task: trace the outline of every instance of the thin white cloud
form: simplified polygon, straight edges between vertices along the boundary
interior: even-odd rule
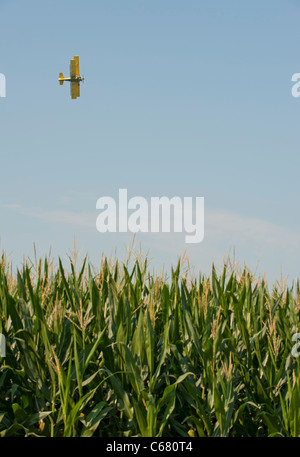
[[[95,228],[95,213],[81,212],[73,212],[62,210],[52,211],[30,210],[23,210],[22,212],[28,216],[31,216],[42,220],[51,223],[73,225],[71,226],[75,227]]]
[[[205,210],[205,223],[204,238],[202,242],[197,244],[185,244],[185,233],[136,233],[136,243],[140,243],[144,252],[149,251],[149,256],[156,262],[164,264],[172,263],[186,252],[190,262],[197,269],[204,271],[209,271],[212,263],[221,264],[230,252],[234,252],[234,260],[239,264],[245,263],[250,268],[255,270],[258,263],[260,273],[266,272],[272,280],[278,277],[283,266],[283,274],[296,277],[299,271],[300,241],[299,233],[286,227],[257,218],[240,215],[227,211]],[[109,250],[113,244],[118,249],[126,244],[131,244],[134,234],[130,233],[98,233],[96,226],[96,221],[99,211],[84,212],[77,212],[58,210],[50,211],[34,208],[25,208],[16,204],[6,205],[6,208],[19,214],[36,219],[63,227],[71,227],[74,234],[76,229],[86,231],[87,237],[84,243],[92,252],[100,242],[101,248]],[[57,244],[60,240],[51,240],[51,245]]]
[[[271,246],[282,245],[300,248],[300,234],[286,227],[282,226],[257,218],[249,217],[225,211],[207,211],[205,215],[206,219],[205,225],[206,229],[206,233],[210,238],[217,237],[222,237],[234,240],[237,236],[241,241],[248,242],[250,241],[264,243]]]
[[[240,215],[227,211],[205,210],[205,231],[203,243],[206,241],[218,241],[225,240],[234,243],[238,241],[241,243],[262,243],[271,247],[282,246],[293,248],[300,248],[300,234],[294,230],[257,218]],[[78,227],[94,228],[96,233],[96,219],[99,213],[97,210],[89,212],[75,212],[64,210],[47,211],[37,208],[24,208],[17,204],[10,204],[8,205],[1,205],[5,208],[15,210],[27,216],[39,219],[47,222],[67,225],[71,224],[74,228]],[[147,233],[143,234],[144,239],[153,235],[157,239],[161,238],[165,241],[169,237],[177,240],[184,239],[185,233],[179,234],[172,233],[172,225],[170,234],[161,233],[156,234]]]
[[[17,204],[6,204],[2,205],[3,208],[12,209],[20,209],[21,207],[21,205]]]
[[[62,210],[49,211],[45,211],[41,209],[37,208],[25,208],[20,205],[16,204],[11,204],[9,205],[2,205],[2,207],[9,209],[16,210],[23,215],[51,223],[67,225],[72,225],[74,228],[79,227],[91,228],[95,228],[95,212],[74,212]]]

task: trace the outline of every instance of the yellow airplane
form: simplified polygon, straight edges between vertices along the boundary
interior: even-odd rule
[[[80,82],[84,80],[84,78],[80,76],[79,69],[79,56],[75,56],[73,57],[75,58],[70,61],[70,77],[64,77],[63,73],[59,73],[59,81],[60,85],[63,85],[64,81],[68,81],[71,82],[71,99],[75,99],[80,96]]]

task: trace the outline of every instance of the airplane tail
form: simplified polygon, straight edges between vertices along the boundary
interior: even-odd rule
[[[59,81],[60,85],[63,85],[64,81],[62,80],[60,79],[65,77],[64,76],[63,73],[59,73]]]

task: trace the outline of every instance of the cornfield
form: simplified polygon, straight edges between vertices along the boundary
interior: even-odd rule
[[[147,257],[120,262],[102,257],[98,270],[89,263],[86,256],[82,261],[70,256],[66,267],[60,258],[56,264],[48,256],[33,262],[25,261],[15,273],[3,252],[0,265],[0,333],[5,337],[6,355],[0,359],[0,436],[91,437],[233,437],[300,436],[300,382],[299,359],[292,355],[293,334],[300,332],[300,285],[297,281],[291,288],[276,282],[270,291],[264,279],[256,279],[245,266],[241,270],[225,261],[219,273],[213,264],[210,275],[192,275],[181,258],[168,274],[151,272]]]

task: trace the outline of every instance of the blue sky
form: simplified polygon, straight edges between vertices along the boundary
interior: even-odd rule
[[[1,246],[15,263],[33,254],[33,242],[40,256],[46,254],[51,246],[53,255],[63,257],[73,246],[74,235],[78,246],[97,264],[102,251],[108,256],[113,246],[121,257],[132,241],[132,234],[100,234],[96,229],[96,200],[102,196],[117,197],[119,188],[127,188],[129,197],[136,196],[203,196],[205,200],[205,237],[200,245],[185,245],[183,234],[138,234],[135,239],[145,253],[149,250],[153,266],[173,263],[185,250],[195,268],[208,273],[213,261],[218,265],[229,252],[235,251],[235,260],[265,274],[270,281],[280,278],[280,273],[290,281],[299,276],[300,240],[299,184],[300,100],[291,97],[292,75],[300,71],[299,30],[300,8],[296,1],[233,1],[165,0],[31,1],[0,1],[0,72],[6,75],[7,97],[0,99],[0,141],[1,171],[0,178]],[[58,72],[68,74],[70,58],[80,55],[80,71],[86,77],[79,100],[71,100],[68,85],[58,86]]]

